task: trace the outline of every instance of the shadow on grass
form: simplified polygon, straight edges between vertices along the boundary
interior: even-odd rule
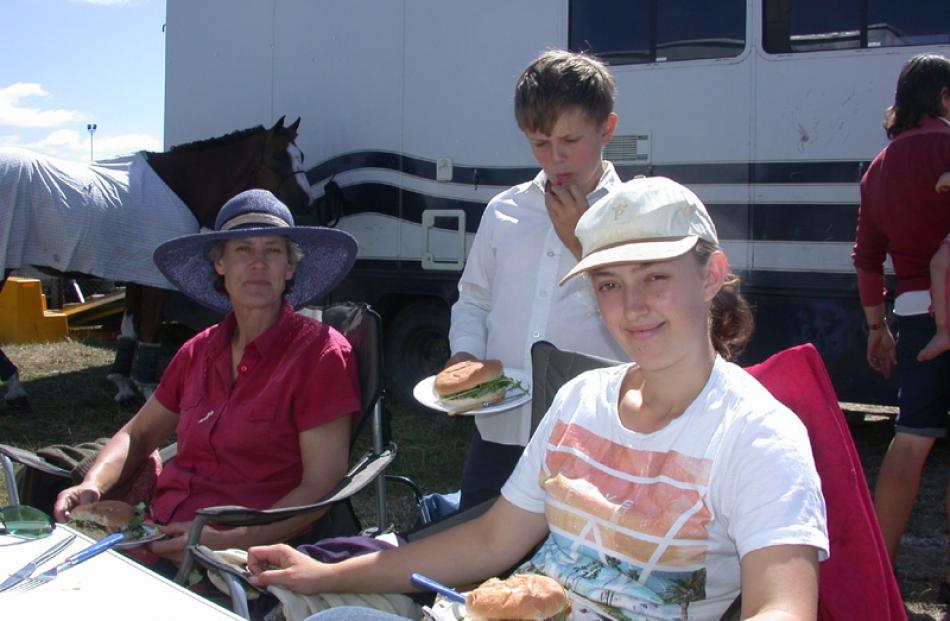
[[[135,413],[131,410],[124,408],[113,400],[115,386],[106,379],[109,367],[105,364],[24,381],[23,385],[30,396],[32,411],[13,410],[8,408],[0,410],[0,442],[32,449],[56,443],[66,443],[73,444],[111,435]]]

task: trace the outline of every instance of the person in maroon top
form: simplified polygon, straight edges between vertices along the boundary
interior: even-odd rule
[[[157,447],[177,434],[178,456],[164,467],[154,490],[149,513],[168,537],[149,545],[152,553],[177,563],[183,551],[186,534],[197,509],[214,505],[240,505],[261,509],[303,505],[317,500],[337,484],[346,472],[351,421],[360,411],[358,376],[355,358],[346,339],[332,328],[294,312],[294,308],[326,294],[349,272],[356,255],[356,243],[346,232],[316,227],[295,227],[289,209],[266,190],[249,190],[228,201],[217,216],[215,231],[182,237],[162,244],[155,252],[156,265],[174,285],[201,304],[227,314],[222,322],[200,333],[183,345],[169,364],[155,393],[106,445],[82,482],[58,495],[54,511],[57,519],[64,522],[75,505],[97,500]],[[221,530],[206,527],[200,541],[214,549],[240,548],[286,540],[304,531],[320,514],[314,513],[269,525]]]
[[[853,257],[868,330],[867,359],[872,368],[888,377],[895,364],[900,370],[901,386],[896,431],[882,464],[875,490],[875,509],[889,553],[893,561],[918,491],[922,468],[936,438],[947,436],[950,405],[950,351],[923,362],[916,357],[936,329],[930,310],[930,260],[950,231],[950,195],[933,191],[938,178],[950,168],[950,59],[934,54],[916,55],[905,64],[899,76],[894,104],[888,109],[884,125],[891,143],[874,158],[861,183],[861,199]],[[897,280],[894,313],[898,331],[896,343],[885,317],[883,263],[889,254]],[[950,596],[950,584],[942,582],[942,597]]]

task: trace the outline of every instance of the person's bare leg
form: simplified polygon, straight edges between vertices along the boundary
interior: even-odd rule
[[[874,499],[875,510],[887,550],[892,562],[895,562],[901,538],[914,505],[918,493],[922,470],[934,442],[934,438],[919,436],[898,432],[892,441],[882,463],[875,488]]]

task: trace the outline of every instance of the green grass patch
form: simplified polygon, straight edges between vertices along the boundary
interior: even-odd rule
[[[33,450],[51,444],[64,443],[73,444],[113,435],[134,413],[135,409],[122,406],[114,401],[115,387],[106,377],[115,353],[115,344],[90,333],[86,338],[41,345],[6,345],[3,349],[20,369],[21,380],[30,397],[33,411],[0,410],[0,442]],[[384,397],[384,408],[399,452],[389,472],[410,477],[425,491],[447,492],[457,489],[462,467],[474,426],[472,417],[448,417],[417,406],[402,404]],[[390,484],[389,500],[397,528],[405,528],[415,523],[416,509],[413,499],[404,487]],[[354,502],[359,516],[366,526],[376,524],[375,488],[371,487],[358,495]],[[372,445],[368,426],[361,435],[354,453],[354,459]],[[6,486],[0,486],[0,503],[7,504]]]

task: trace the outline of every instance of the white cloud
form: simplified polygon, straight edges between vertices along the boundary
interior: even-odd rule
[[[83,120],[84,116],[80,111],[62,109],[54,109],[44,110],[20,105],[20,100],[30,97],[46,97],[50,95],[37,83],[15,83],[0,89],[0,125],[8,125],[18,127],[54,127]]]
[[[88,162],[90,153],[89,133],[72,129],[59,129],[33,142],[24,140],[18,135],[0,136],[0,147],[15,147],[27,149],[46,156],[68,160]],[[141,150],[162,151],[162,141],[157,137],[147,134],[134,133],[118,135],[105,135],[95,134],[93,141],[94,158],[99,161],[133,153]]]

